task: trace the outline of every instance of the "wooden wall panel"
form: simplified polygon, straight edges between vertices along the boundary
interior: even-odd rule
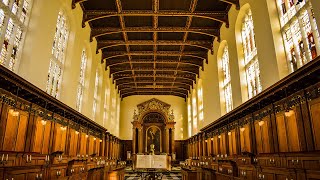
[[[236,140],[237,142],[236,137],[236,130],[234,130],[236,129],[232,130],[229,132],[228,133],[228,138],[229,152],[228,151],[229,155],[235,155],[237,154],[237,150],[236,146],[237,146]]]
[[[287,152],[289,151],[288,144],[286,129],[286,126],[284,113],[277,113],[276,116],[277,132],[278,141],[279,147],[279,151],[282,152]]]
[[[293,110],[294,113],[290,113],[290,115],[289,116],[285,116],[286,120],[288,138],[289,147],[289,151],[292,152],[300,151],[301,149],[300,144],[299,133],[297,125],[296,110]]]
[[[79,154],[82,155],[86,155],[87,153],[86,146],[87,148],[87,134],[83,132],[81,133],[80,144],[80,150]]]
[[[314,140],[315,150],[320,150],[320,98],[319,98],[310,102],[309,105],[311,117],[311,124],[313,135]]]
[[[244,125],[241,129],[240,127],[240,138],[241,152],[252,152],[251,143],[251,137],[250,133],[251,127],[250,129],[250,124],[248,124]]]

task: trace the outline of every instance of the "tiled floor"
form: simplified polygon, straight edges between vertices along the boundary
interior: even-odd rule
[[[181,174],[177,173],[167,173],[169,174],[165,174],[162,176],[162,180],[180,180],[182,179]],[[142,180],[140,176],[137,174],[126,174],[125,176],[125,180]]]

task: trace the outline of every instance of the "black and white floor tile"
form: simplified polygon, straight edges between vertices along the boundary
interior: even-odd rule
[[[169,174],[165,174],[162,176],[162,180],[181,180],[182,178],[181,174],[177,173],[167,173]],[[134,174],[126,174],[125,176],[125,180],[141,180],[141,178],[138,174],[132,173]]]

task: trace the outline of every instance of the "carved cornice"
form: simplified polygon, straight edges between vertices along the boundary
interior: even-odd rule
[[[137,105],[138,111],[138,113],[134,112],[133,120],[136,121],[141,122],[143,118],[147,113],[152,112],[158,112],[165,116],[167,118],[166,121],[169,122],[174,122],[174,118],[173,111],[171,113],[170,110],[171,105],[168,104],[155,98],[154,98],[147,101]]]

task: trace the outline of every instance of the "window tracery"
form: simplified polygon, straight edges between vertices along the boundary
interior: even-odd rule
[[[260,78],[260,73],[258,59],[257,54],[257,50],[255,40],[254,28],[253,23],[252,14],[250,10],[249,10],[244,19],[242,26],[242,33],[241,31],[244,55],[244,59],[245,69],[247,84],[248,93],[248,97],[251,98],[263,90],[262,89]]]
[[[78,88],[77,93],[77,97],[76,108],[80,113],[81,111],[83,95],[85,87],[85,74],[86,70],[87,58],[85,50],[83,50],[82,53],[81,57],[80,72]]]
[[[9,70],[14,71],[16,70],[18,64],[18,60],[20,57],[20,50],[22,49],[23,39],[25,35],[25,30],[28,24],[27,20],[30,10],[30,6],[31,0],[2,0],[0,3],[0,41],[1,45],[0,56],[0,64],[8,68]]]
[[[64,62],[65,59],[67,42],[69,33],[66,18],[62,12],[59,12],[54,39],[53,45],[52,48],[52,55],[49,66],[48,76],[47,81],[46,92],[54,97],[58,98],[59,97],[60,89],[62,78]]]
[[[295,71],[304,65],[317,57],[320,53],[320,40],[319,33],[316,21],[313,13],[313,9],[310,0],[303,1],[298,4],[296,0],[277,0],[278,10],[279,10],[280,24],[283,37],[286,54],[289,68],[291,72]]]
[[[93,105],[93,120],[95,120],[97,112],[98,101],[98,97],[99,81],[99,74],[98,70],[96,70],[95,79],[94,90]]]
[[[230,71],[229,58],[228,46],[226,45],[224,48],[223,53],[221,59],[221,64],[223,77],[222,82],[223,95],[225,100],[225,108],[227,113],[231,111],[233,109],[232,96],[231,79]]]

